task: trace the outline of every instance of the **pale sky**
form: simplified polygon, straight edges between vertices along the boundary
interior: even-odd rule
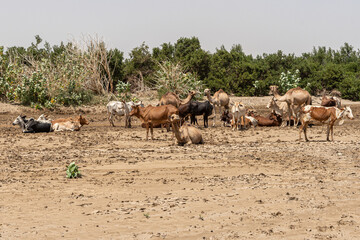
[[[163,43],[174,43],[181,37],[198,37],[203,49],[212,52],[224,45],[228,50],[235,44],[241,44],[245,53],[255,55],[265,53],[273,53],[280,49],[285,53],[294,53],[298,55],[305,52],[310,52],[314,46],[323,46],[339,49],[346,41],[357,49],[360,49],[360,1],[354,0],[240,0],[223,0],[219,1],[211,0],[118,0],[98,0],[0,0],[1,7],[0,22],[0,46],[22,46],[27,47],[35,40],[34,36],[38,35],[52,45],[77,39],[84,35],[99,36],[104,40],[109,48],[117,48],[127,56],[131,50],[144,42],[151,48],[158,47]]]

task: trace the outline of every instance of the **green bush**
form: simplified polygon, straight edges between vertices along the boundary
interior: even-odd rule
[[[72,162],[72,164],[71,162],[67,168],[66,173],[66,177],[69,178],[76,178],[81,177],[81,173],[79,172],[78,167],[75,163],[76,162]]]
[[[279,82],[279,87],[281,91],[282,92],[284,93],[293,88],[299,87],[298,86],[300,82],[299,71],[300,70],[296,70],[293,74],[291,71],[283,72],[281,72]]]
[[[350,99],[354,101],[359,101],[360,99],[360,77],[355,75],[356,74],[349,74],[349,75],[345,77],[345,78],[339,85],[339,89],[342,94],[342,97],[346,99]]]
[[[42,73],[38,71],[36,71],[29,77],[25,75],[23,75],[23,81],[17,87],[15,91],[15,99],[19,100],[22,104],[27,105],[36,106],[37,104],[40,105],[44,105],[51,100],[47,86],[47,82]]]
[[[121,101],[130,101],[132,97],[131,96],[131,87],[130,83],[127,83],[120,81],[116,84],[116,88],[117,96],[120,100]]]
[[[204,88],[202,81],[197,80],[196,76],[190,72],[185,73],[179,64],[175,64],[169,61],[164,62],[159,64],[160,69],[155,73],[156,89],[157,89],[159,98],[163,95],[168,92],[173,92],[181,98],[186,98],[189,92],[189,91],[193,90],[199,92],[203,90]]]
[[[65,106],[76,105],[80,105],[91,101],[93,95],[91,91],[83,89],[76,81],[72,80],[68,81],[68,85],[63,88],[58,89],[56,96],[54,99],[54,102],[61,104]]]

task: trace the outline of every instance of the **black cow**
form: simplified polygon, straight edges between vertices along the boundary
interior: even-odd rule
[[[47,132],[51,132],[52,130],[51,123],[49,122],[47,122],[35,120],[33,118],[27,119],[26,120],[26,116],[20,116],[22,115],[18,116],[12,124],[15,125],[19,125],[24,133],[28,133]]]
[[[208,126],[208,118],[211,114],[212,115],[213,110],[213,106],[209,101],[201,102],[196,101],[192,101],[191,103],[190,101],[190,107],[189,112],[191,115],[191,124],[198,124],[197,121],[196,116],[203,115],[204,123],[204,127],[207,128]]]

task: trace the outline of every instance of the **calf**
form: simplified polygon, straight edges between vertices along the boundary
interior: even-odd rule
[[[231,125],[231,121],[233,117],[229,110],[230,109],[225,109],[222,114],[220,118],[220,119],[223,123],[224,126],[228,126]]]
[[[222,114],[221,118],[222,119],[220,120],[224,122],[224,126],[231,126],[231,121],[232,123],[233,116],[229,111],[228,109],[225,109]],[[245,116],[245,128],[249,128],[252,124],[255,128],[258,124],[258,123],[256,119],[250,116]]]
[[[235,127],[238,131],[239,127],[239,122],[240,120],[241,130],[245,124],[245,118],[246,110],[244,104],[240,102],[235,102],[231,109],[232,115],[233,116],[231,124],[233,132],[235,129]]]
[[[300,117],[301,125],[299,133],[299,140],[301,140],[301,132],[304,131],[305,140],[308,141],[306,130],[310,120],[314,120],[318,121],[322,123],[327,123],[327,141],[330,141],[329,136],[331,131],[331,141],[333,141],[333,127],[336,121],[345,117],[347,117],[352,120],[354,119],[351,108],[347,107],[340,109],[336,107],[327,107],[315,106],[307,105],[301,109],[301,113]],[[343,120],[339,123],[342,124]]]
[[[302,107],[298,105],[294,105],[294,112],[296,116],[294,118],[294,115],[289,118],[288,110],[289,110],[288,106],[286,102],[281,102],[279,103],[277,99],[273,97],[269,102],[266,107],[273,110],[276,114],[281,116],[282,118],[282,122],[281,126],[283,127],[287,125],[290,126],[292,125],[297,126],[299,122],[299,112],[301,108]]]

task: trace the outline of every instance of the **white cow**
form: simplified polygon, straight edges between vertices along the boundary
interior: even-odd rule
[[[233,118],[231,123],[232,127],[232,130],[235,130],[235,127],[238,131],[239,122],[240,120],[241,127],[242,129],[243,123],[245,128],[245,118],[246,110],[244,104],[240,102],[235,102],[231,109],[232,114]]]
[[[143,107],[142,101],[135,103],[132,101],[128,102],[112,101],[107,104],[107,106],[108,118],[110,123],[114,128],[115,126],[113,120],[113,118],[115,115],[120,116],[125,116],[125,127],[131,127],[131,118],[129,113],[131,112],[133,106],[138,105],[136,106],[141,106]]]
[[[288,116],[288,110],[289,112],[288,106],[286,102],[278,102],[274,97],[270,99],[270,100],[266,107],[267,108],[269,109],[273,109],[274,112],[282,117],[282,122],[281,127],[285,127],[288,121],[289,122],[289,127],[291,122]],[[294,105],[294,111],[295,115],[293,114],[294,120],[294,124],[295,128],[297,126],[300,119],[299,118],[299,117],[301,106],[298,105]]]

